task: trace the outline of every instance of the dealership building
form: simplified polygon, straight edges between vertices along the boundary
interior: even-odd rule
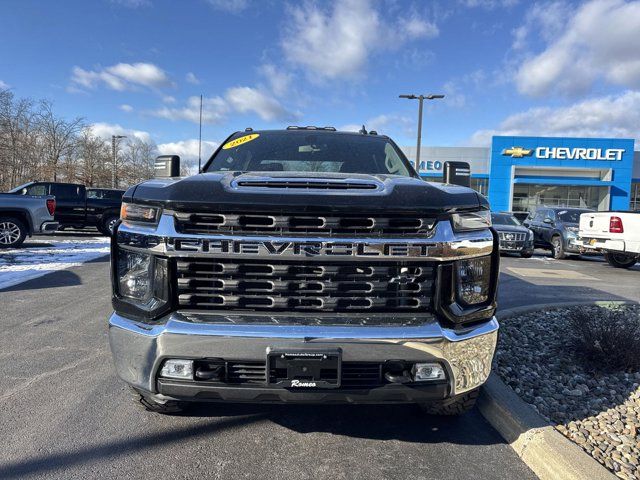
[[[465,147],[422,147],[420,158],[420,173],[426,180],[441,181],[444,161],[467,161],[471,167],[471,186],[488,197],[493,211],[534,211],[539,205],[590,208],[598,210],[640,210],[640,152],[634,152],[634,139],[535,137],[521,137],[493,136],[491,148]],[[416,147],[402,147],[410,160],[415,161]]]

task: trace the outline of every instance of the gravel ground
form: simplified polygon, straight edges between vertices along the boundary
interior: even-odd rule
[[[570,324],[567,318],[568,308],[533,312],[501,321],[500,339],[496,359],[498,373],[511,388],[548,420],[564,435],[579,445],[593,457],[622,479],[640,479],[640,370],[596,372],[581,362],[569,339],[571,332]],[[630,318],[640,319],[640,306],[624,307]],[[589,307],[589,312],[598,315],[598,307]]]

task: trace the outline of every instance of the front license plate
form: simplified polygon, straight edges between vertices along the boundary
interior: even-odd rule
[[[341,380],[341,353],[340,349],[330,350],[277,350],[267,349],[267,361],[269,384],[286,388],[298,389],[339,388]]]

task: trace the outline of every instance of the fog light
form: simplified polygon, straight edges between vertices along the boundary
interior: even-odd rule
[[[172,359],[165,362],[160,373],[162,377],[170,378],[185,379],[193,379],[193,360],[176,359]]]
[[[429,381],[442,380],[446,379],[444,370],[440,364],[434,363],[416,363],[413,368],[413,377],[415,382],[424,381]]]

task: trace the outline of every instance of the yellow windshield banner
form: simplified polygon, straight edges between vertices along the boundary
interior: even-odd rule
[[[235,139],[228,142],[221,148],[225,149],[228,149],[236,147],[251,141],[259,137],[259,134],[249,134],[251,135],[246,135]]]

